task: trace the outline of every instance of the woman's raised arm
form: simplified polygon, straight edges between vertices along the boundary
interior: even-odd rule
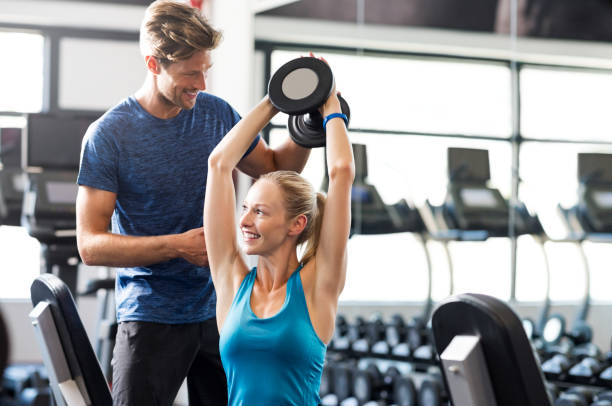
[[[346,252],[351,220],[351,189],[355,174],[354,158],[345,123],[340,116],[327,121],[326,128],[326,156],[329,180],[328,192],[323,217],[319,244],[315,258],[316,273],[315,280],[315,293],[321,299],[328,299],[337,302],[337,298],[343,289],[346,277]],[[331,114],[341,112],[340,104],[335,89],[322,108],[322,117],[327,117]]]
[[[231,304],[234,294],[248,269],[240,252],[240,248],[237,242],[235,212],[236,208],[235,193],[232,177],[232,172],[245,153],[256,136],[277,112],[266,97],[241,120],[237,123],[215,148],[209,157],[206,189],[204,207],[204,232],[210,268],[217,295],[217,310],[218,322],[220,326]]]

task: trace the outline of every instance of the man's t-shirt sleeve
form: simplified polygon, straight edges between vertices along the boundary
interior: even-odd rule
[[[77,182],[79,185],[88,186],[112,192],[117,194],[119,189],[117,173],[119,154],[117,146],[114,141],[114,137],[110,136],[108,129],[104,129],[97,123],[93,123],[87,131],[82,143],[80,167]]]
[[[227,105],[229,112],[229,120],[231,124],[229,128],[223,136],[241,120],[241,116],[228,104]],[[241,159],[243,159],[251,153],[254,149],[258,143],[261,137],[260,134],[258,134],[245,153]]]

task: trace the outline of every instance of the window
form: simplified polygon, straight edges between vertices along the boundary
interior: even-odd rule
[[[520,74],[521,88],[521,100],[522,132],[525,137],[539,139],[585,140],[604,141],[609,141],[612,130],[612,121],[609,112],[612,101],[612,72],[602,72],[544,68],[536,67],[523,67]]]
[[[145,73],[144,61],[140,54],[138,42],[132,41],[107,40],[72,38],[66,37],[60,40],[59,89],[59,106],[65,109],[88,110],[105,110],[113,106],[128,95],[136,91],[142,83]],[[83,55],[95,55],[96,63],[92,63],[92,59]]]
[[[38,241],[28,235],[26,230],[22,227],[0,226],[0,281],[0,298],[5,299],[21,299],[30,297],[30,286],[34,278],[40,274],[40,245]]]
[[[43,104],[43,73],[44,39],[42,35],[28,33],[0,32],[0,47],[3,61],[0,65],[0,105],[0,111],[23,112],[40,112]]]
[[[567,235],[567,230],[557,210],[558,205],[568,208],[576,204],[578,195],[577,154],[581,152],[591,152],[612,153],[612,145],[596,145],[565,143],[526,142],[521,146],[520,161],[520,175],[521,181],[520,198],[532,212],[537,213],[548,236],[554,239],[564,239]],[[582,297],[585,283],[585,271],[579,248],[575,243],[565,242],[546,242],[546,252],[550,266],[551,299],[576,301]],[[517,300],[538,300],[544,297],[546,287],[544,254],[533,239],[521,238],[517,251]],[[612,285],[612,275],[606,267],[611,258],[609,244],[586,242],[583,247],[591,273],[591,293],[594,299],[610,300],[609,291],[604,287]]]

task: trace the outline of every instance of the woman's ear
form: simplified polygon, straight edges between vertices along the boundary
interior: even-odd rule
[[[294,218],[291,225],[290,224],[289,233],[290,236],[297,235],[301,234],[305,228],[308,222],[307,217],[303,214],[301,214]]]

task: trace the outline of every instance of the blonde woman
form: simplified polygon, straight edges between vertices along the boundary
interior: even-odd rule
[[[320,110],[324,117],[334,116],[326,124],[327,160],[329,175],[329,188],[327,197],[315,192],[312,186],[295,172],[281,171],[261,176],[250,189],[243,203],[239,226],[245,254],[258,256],[257,266],[249,271],[236,237],[235,196],[231,173],[257,134],[277,112],[266,97],[226,135],[210,156],[204,210],[206,243],[212,276],[217,294],[217,321],[220,333],[220,352],[228,383],[229,405],[318,405],[318,392],[327,344],[332,338],[339,296],[344,286],[346,274],[346,250],[350,224],[350,193],[355,171],[352,151],[344,121],[336,115],[342,111],[335,89]],[[305,254],[299,259],[297,248],[302,243],[306,244]]]

